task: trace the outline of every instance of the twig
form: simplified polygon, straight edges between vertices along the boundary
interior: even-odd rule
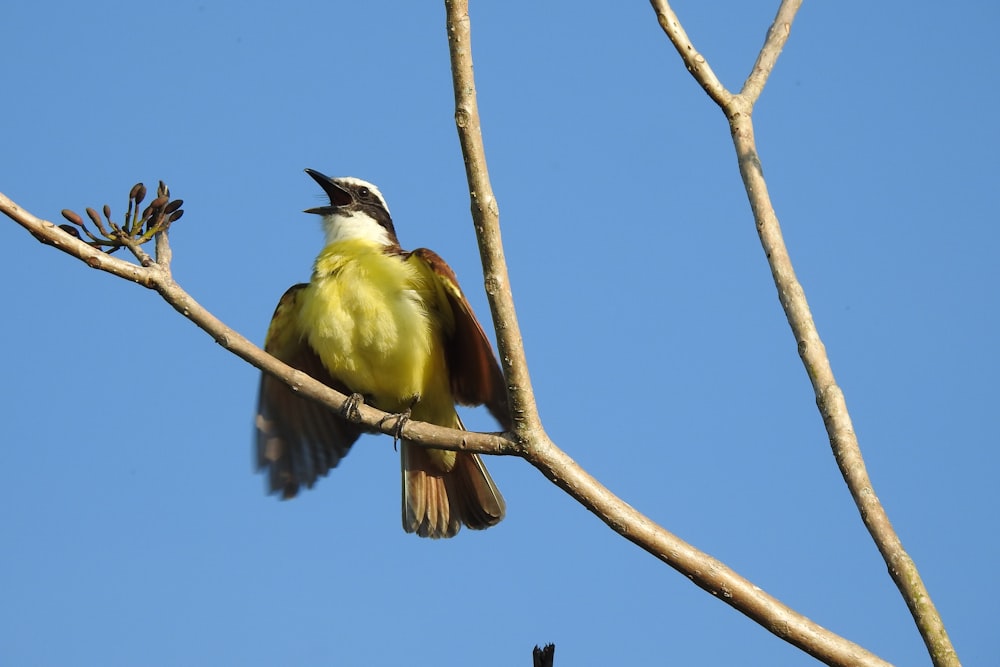
[[[722,84],[718,79],[702,54],[698,52],[684,30],[678,18],[666,1],[658,0],[652,0],[652,4],[656,12],[659,24],[677,50],[690,73],[712,99],[722,106],[733,96]]]
[[[772,70],[790,34],[791,26],[796,14],[803,0],[783,0],[768,32],[764,44],[750,73],[743,86],[740,96],[752,106],[757,101]]]
[[[945,628],[914,563],[905,550],[874,490],[868,475],[842,390],[837,385],[830,362],[814,321],[803,289],[796,277],[767,188],[755,142],[752,111],[787,39],[801,0],[783,0],[756,61],[738,96],[705,89],[720,106],[729,120],[740,171],[750,203],[758,232],[777,290],[780,302],[796,340],[800,356],[810,379],[836,461],[865,524],[911,613],[935,665],[952,667],[960,664]],[[690,43],[666,0],[651,0],[661,25],[694,77],[705,86],[705,72],[711,72]]]

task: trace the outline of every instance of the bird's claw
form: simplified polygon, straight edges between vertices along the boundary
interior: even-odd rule
[[[388,415],[379,421],[380,428],[387,420],[395,418],[395,423],[393,433],[394,449],[402,438],[402,430],[411,418],[412,407],[418,402],[419,397],[414,397],[410,405],[403,412]]]
[[[395,422],[393,430],[393,439],[394,449],[402,438],[402,430],[408,421],[410,421],[411,409],[407,408],[404,412],[398,413],[388,415],[379,421],[379,425],[381,426],[387,421],[391,419],[395,419]]]
[[[346,420],[353,423],[360,423],[361,421],[359,406],[365,402],[364,397],[360,394],[355,392],[349,395],[342,408],[343,415]]]

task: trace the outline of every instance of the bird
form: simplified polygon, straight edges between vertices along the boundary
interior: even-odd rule
[[[313,266],[310,282],[293,285],[281,296],[266,334],[264,351],[332,388],[389,413],[450,428],[464,429],[455,405],[485,405],[506,432],[512,428],[504,378],[490,342],[459,285],[456,274],[438,254],[426,248],[402,250],[385,200],[376,185],[354,177],[331,178],[313,169],[304,170],[322,188],[330,203],[303,211],[320,216],[326,241]],[[375,431],[345,418],[345,414],[305,398],[269,373],[261,373],[256,424],[256,454],[258,469],[266,472],[269,491],[289,500],[335,467],[362,433]],[[402,438],[400,449],[402,481],[402,523],[405,531],[429,538],[450,538],[463,527],[479,530],[498,524],[505,516],[506,504],[479,454],[420,447]]]

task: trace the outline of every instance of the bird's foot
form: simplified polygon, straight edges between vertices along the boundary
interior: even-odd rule
[[[365,403],[364,397],[358,393],[352,393],[347,399],[342,409],[343,417],[348,421],[354,423],[360,423],[361,421],[359,406]]]
[[[387,420],[395,419],[393,434],[394,449],[402,438],[402,430],[411,417],[412,408],[418,401],[420,397],[414,397],[410,405],[403,412],[388,415],[379,421],[380,428]]]

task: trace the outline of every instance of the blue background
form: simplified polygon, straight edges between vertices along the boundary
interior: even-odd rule
[[[813,665],[812,661],[623,539],[518,459],[488,461],[509,505],[507,520],[494,529],[437,542],[416,539],[399,529],[399,466],[389,438],[365,438],[331,476],[291,503],[267,497],[249,461],[258,371],[225,352],[151,292],[91,269],[38,243],[10,221],[0,221],[0,276],[4,482],[0,487],[0,663],[14,665],[338,664],[528,665],[534,644],[556,642],[556,664]],[[646,3],[552,2],[533,4],[473,3],[473,45],[486,145],[534,385],[547,431],[572,457],[635,507],[816,621],[900,665],[929,664],[922,643],[840,479],[755,232],[723,116],[686,72]],[[59,209],[109,204],[120,215],[133,182],[165,179],[188,212],[172,231],[175,279],[226,323],[260,343],[276,300],[289,285],[306,279],[322,240],[315,218],[299,212],[323,200],[303,167],[375,181],[389,201],[404,247],[432,247],[452,263],[481,319],[488,319],[457,138],[442,3],[15,2],[3,17],[0,190],[37,215],[59,222]],[[853,2],[805,4],[755,114],[761,158],[789,248],[852,413],[876,490],[918,566],[966,665],[996,663],[997,529],[997,162],[998,158],[996,3]],[[777,2],[679,2],[674,6],[692,39],[730,90],[741,87],[776,9]],[[487,415],[469,417],[472,428],[494,429]]]

